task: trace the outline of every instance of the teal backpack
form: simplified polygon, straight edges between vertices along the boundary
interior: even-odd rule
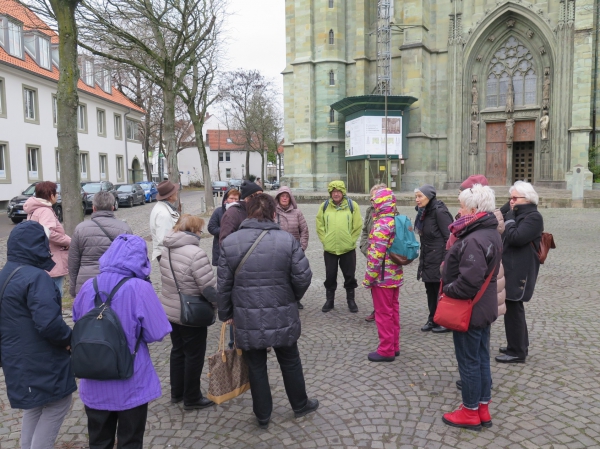
[[[419,256],[419,244],[416,240],[411,221],[406,215],[395,215],[395,237],[392,246],[389,248],[388,253],[390,258],[395,264],[402,265],[408,265]]]

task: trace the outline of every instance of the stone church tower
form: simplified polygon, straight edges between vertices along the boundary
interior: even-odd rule
[[[439,188],[456,188],[469,174],[484,173],[493,185],[509,185],[520,179],[539,185],[564,188],[569,185],[573,167],[580,165],[586,174],[586,187],[591,189],[591,174],[587,169],[591,133],[600,131],[600,120],[592,124],[592,110],[600,103],[597,56],[597,14],[599,0],[392,0],[391,20],[392,32],[392,95],[414,96],[419,100],[411,106],[406,147],[403,151],[401,190],[408,190],[427,182]],[[285,176],[291,187],[323,190],[330,179],[347,179],[344,149],[344,117],[330,108],[332,104],[347,97],[373,94],[376,83],[376,48],[377,0],[286,0],[287,63],[284,73]]]

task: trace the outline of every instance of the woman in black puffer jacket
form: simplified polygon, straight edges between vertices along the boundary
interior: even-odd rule
[[[505,229],[503,236],[503,256],[502,260],[505,272],[506,286],[506,313],[504,319],[507,342],[507,346],[499,349],[503,354],[494,358],[501,363],[524,363],[528,353],[528,331],[525,316],[524,302],[528,302],[533,294],[539,270],[540,264],[537,252],[539,247],[544,226],[542,215],[537,211],[538,196],[531,184],[518,180],[510,189],[510,201],[500,209],[504,215]]]
[[[301,361],[298,350],[297,341],[301,333],[298,304],[311,283],[312,273],[308,261],[298,241],[289,233],[280,229],[274,221],[276,206],[275,200],[269,195],[260,193],[250,199],[245,206],[249,217],[242,222],[238,230],[225,238],[222,243],[218,269],[218,295],[219,317],[224,322],[234,322],[237,348],[244,350],[244,357],[248,366],[254,413],[261,428],[268,428],[272,410],[272,398],[267,373],[267,347],[273,347],[280,365],[288,398],[296,417],[301,417],[317,409],[319,401],[307,398]],[[237,273],[238,266],[263,231],[267,231]]]
[[[415,220],[415,227],[420,237],[421,246],[417,279],[422,279],[425,284],[427,296],[429,312],[428,320],[421,330],[425,332],[432,330],[437,333],[449,332],[446,328],[436,325],[433,320],[437,306],[440,283],[440,267],[446,253],[446,243],[450,235],[448,227],[453,221],[452,216],[443,202],[436,198],[436,189],[431,185],[425,185],[415,190],[417,216]]]

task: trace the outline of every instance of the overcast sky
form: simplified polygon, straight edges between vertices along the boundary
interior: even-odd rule
[[[285,69],[285,0],[229,0],[229,15],[226,20],[225,27],[228,40],[225,45],[226,61],[226,69],[233,70],[238,68],[249,69],[257,69],[266,77],[272,79],[281,94],[283,87],[281,72]]]

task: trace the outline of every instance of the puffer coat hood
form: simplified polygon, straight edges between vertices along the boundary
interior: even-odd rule
[[[328,188],[328,192],[331,196],[332,190],[336,189],[342,192],[345,197],[347,193],[346,189],[345,184],[344,182],[340,180],[336,180],[329,183]]]
[[[62,399],[77,389],[71,368],[70,353],[66,349],[71,340],[71,328],[63,321],[61,308],[61,295],[51,278],[45,270],[50,270],[54,265],[50,253],[48,239],[43,227],[39,223],[32,221],[25,221],[15,227],[11,233],[7,245],[8,261],[0,273],[0,289],[15,268],[23,266],[12,278],[5,289],[0,310],[0,351],[8,398],[12,408],[29,409],[37,407]]]
[[[71,238],[67,236],[63,227],[55,213],[50,202],[36,197],[32,197],[27,200],[23,206],[24,211],[28,214],[28,220],[37,222],[43,226],[48,236],[50,249],[55,266],[49,271],[50,277],[60,277],[68,274],[68,248],[71,242]]]
[[[307,223],[303,214],[298,207],[295,199],[289,187],[284,186],[279,189],[275,198],[277,203],[276,210],[276,221],[280,228],[292,234],[300,243],[303,250],[305,251],[308,245],[309,237],[309,231]],[[282,193],[287,193],[290,197],[290,203],[285,210],[279,203],[279,198]]]
[[[147,279],[151,271],[151,266],[147,254],[147,249],[146,242],[139,236],[128,234],[122,234],[115,238],[115,239],[109,248],[100,259],[100,272],[104,273],[108,272],[141,279]]]
[[[403,283],[403,271],[402,267],[392,262],[388,255],[388,251],[393,243],[395,235],[395,223],[396,199],[391,189],[386,188],[377,191],[373,199],[373,226],[369,236],[369,244],[367,252],[367,263],[365,277],[363,285],[368,288],[374,285],[385,288],[393,288],[400,287]]]
[[[497,230],[498,222],[492,212],[466,226],[460,233],[457,240],[447,252],[442,270],[443,292],[452,298],[461,299],[473,299],[482,287],[487,277],[493,269],[493,274],[489,284],[478,303],[474,305],[470,324],[471,328],[483,328],[495,321],[498,315],[498,304],[497,277],[502,257],[502,240]]]
[[[312,273],[308,261],[297,240],[287,232],[279,229],[277,224],[270,221],[260,222],[255,219],[248,219],[243,222],[238,230],[223,240],[218,271],[218,297],[219,317],[223,322],[233,317],[235,324],[236,343],[239,349],[247,350],[274,347],[287,347],[297,341],[301,334],[301,327],[297,302],[301,300],[311,283]],[[263,230],[268,231],[258,244],[237,275],[234,274],[241,261]]]
[[[168,231],[163,241],[164,246],[160,262],[160,266],[162,285],[162,291],[160,296],[161,302],[170,322],[181,325],[180,316],[181,308],[179,294],[177,290],[178,284],[183,294],[197,296],[204,293],[205,289],[209,287],[216,288],[216,280],[209,260],[205,251],[199,247],[200,237],[194,233]],[[177,283],[172,276],[174,271]],[[171,272],[171,264],[173,269]]]

